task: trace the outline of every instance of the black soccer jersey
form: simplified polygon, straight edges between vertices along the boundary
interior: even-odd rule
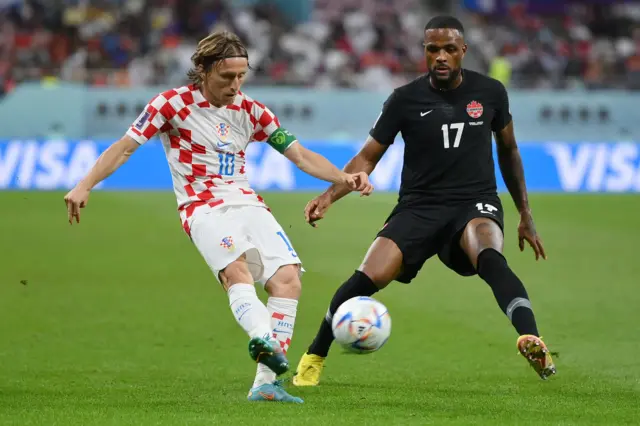
[[[492,153],[492,131],[501,131],[511,120],[506,89],[499,81],[470,70],[463,70],[463,82],[454,90],[442,91],[431,86],[428,75],[422,76],[409,83],[394,90],[384,104],[382,112],[369,134],[382,144],[389,145],[393,143],[396,136],[400,132],[405,144],[400,193],[400,202],[411,204],[436,203],[454,203],[497,194],[495,168]]]

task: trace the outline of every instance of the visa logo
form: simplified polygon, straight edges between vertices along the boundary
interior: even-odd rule
[[[89,141],[73,144],[60,140],[54,140],[43,142],[14,140],[9,142],[0,144],[0,188],[37,189],[54,189],[61,188],[70,189],[81,179],[85,176],[100,155],[94,143]]]
[[[562,189],[569,192],[574,192],[584,190],[592,192],[640,192],[640,152],[638,143],[587,144],[575,145],[558,143],[545,145],[545,149],[554,159]]]

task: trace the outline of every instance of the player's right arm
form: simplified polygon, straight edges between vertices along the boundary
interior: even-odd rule
[[[360,151],[345,165],[343,171],[350,174],[364,172],[370,175],[389,147],[394,141],[400,130],[402,117],[401,106],[398,93],[394,91],[384,103],[383,109],[370,132],[368,137]],[[352,191],[346,184],[332,184],[325,192],[309,202],[305,209],[305,218],[308,223],[315,227],[315,222],[323,218],[330,205],[334,203]]]
[[[67,208],[69,224],[73,224],[74,217],[78,224],[80,220],[80,209],[86,207],[90,192],[93,188],[121,167],[140,146],[156,135],[167,122],[170,115],[166,110],[167,100],[163,95],[159,95],[151,101],[121,139],[109,146],[99,157],[96,162],[84,178],[78,182],[76,186],[66,194],[64,198]]]
[[[364,172],[370,175],[390,145],[385,145],[379,142],[374,137],[369,136],[360,150],[345,166],[343,172],[350,174]],[[349,187],[343,184],[332,184],[323,194],[333,203],[344,197],[352,191]]]
[[[64,198],[67,207],[69,223],[72,223],[74,217],[78,224],[80,219],[79,209],[85,207],[88,201],[90,192],[94,187],[105,179],[126,162],[133,153],[140,145],[127,134],[122,138],[114,143],[101,154],[94,165],[87,174]]]

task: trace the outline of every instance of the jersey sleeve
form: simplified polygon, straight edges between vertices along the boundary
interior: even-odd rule
[[[502,130],[511,122],[512,118],[510,110],[508,95],[506,89],[502,83],[499,83],[497,91],[497,108],[491,124],[492,131],[497,132]]]
[[[280,124],[276,115],[266,106],[254,100],[249,113],[253,127],[253,132],[251,136],[251,140],[259,142],[267,142],[273,133],[280,128]]]
[[[129,128],[126,134],[132,138],[141,145],[151,139],[159,132],[164,131],[169,124],[169,120],[173,117],[169,109],[173,110],[167,98],[161,94],[157,96],[148,103],[140,114]]]
[[[380,143],[384,145],[392,145],[396,136],[400,130],[402,113],[398,94],[395,90],[387,99],[383,105],[382,111],[368,134]]]

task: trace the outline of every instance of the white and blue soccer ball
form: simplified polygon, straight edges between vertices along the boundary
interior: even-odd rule
[[[382,303],[370,297],[359,296],[350,299],[339,306],[332,319],[332,329],[336,342],[351,352],[362,354],[374,352],[380,349],[389,338],[391,330],[391,318],[387,309]]]

